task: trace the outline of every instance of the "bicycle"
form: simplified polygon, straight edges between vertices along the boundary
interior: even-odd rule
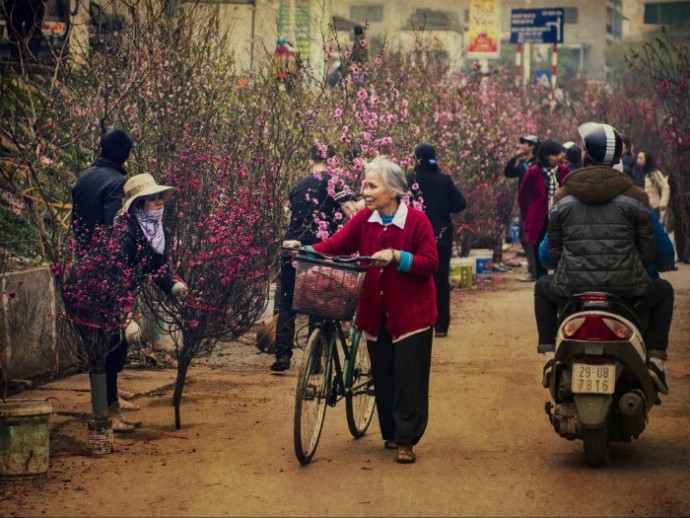
[[[345,399],[348,428],[353,437],[359,438],[364,435],[372,420],[375,404],[371,364],[366,344],[361,331],[356,329],[354,315],[367,268],[366,264],[376,261],[370,257],[349,257],[329,256],[300,248],[296,257],[297,274],[292,308],[297,312],[320,318],[309,335],[298,374],[294,418],[294,444],[296,456],[302,465],[309,463],[313,457],[320,439],[327,406],[335,406],[340,400]],[[344,330],[343,322],[350,322]]]

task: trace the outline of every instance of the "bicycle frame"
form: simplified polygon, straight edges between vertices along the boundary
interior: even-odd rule
[[[349,431],[355,439],[364,436],[371,421],[375,407],[374,381],[367,345],[362,343],[362,332],[357,330],[354,318],[355,308],[365,273],[361,265],[353,266],[348,263],[372,261],[372,257],[333,257],[314,253],[317,258],[310,257],[297,261],[297,280],[295,288],[294,311],[319,318],[313,325],[304,349],[305,353],[298,374],[295,398],[294,439],[295,452],[301,464],[308,464],[313,457],[320,439],[327,407],[334,407],[341,399],[345,400],[345,409]],[[313,297],[309,290],[318,292],[323,298]]]
[[[347,332],[343,330],[342,322],[334,319],[326,319],[319,322],[314,326],[324,330],[329,337],[329,342],[326,366],[326,375],[329,382],[324,388],[328,393],[322,395],[327,398],[328,406],[335,406],[339,400],[363,389],[369,389],[370,379],[353,386],[348,386],[353,377],[354,363],[351,359],[355,343],[358,347],[362,331],[356,330],[354,318],[350,323],[350,327]],[[343,360],[341,362],[341,352]]]

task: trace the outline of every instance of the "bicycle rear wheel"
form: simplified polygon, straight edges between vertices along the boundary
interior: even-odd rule
[[[351,350],[351,358],[352,366],[349,370],[351,374],[346,386],[351,389],[346,398],[346,411],[348,427],[352,435],[356,438],[362,437],[371,423],[375,406],[375,400],[372,369],[366,341],[361,331],[356,331],[353,336],[353,342]]]
[[[310,462],[317,448],[323,426],[330,387],[328,363],[329,353],[329,334],[323,329],[317,327],[310,335],[305,348],[305,353],[299,370],[296,394],[294,421],[294,444],[296,456],[302,465]]]

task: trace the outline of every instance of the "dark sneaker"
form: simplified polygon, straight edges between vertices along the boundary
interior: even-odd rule
[[[543,368],[543,377],[542,384],[544,388],[549,388],[550,384],[550,377],[553,369],[554,363],[554,359],[549,359],[545,364]]]
[[[290,368],[290,359],[285,357],[278,358],[270,367],[270,370],[274,372],[282,372]]]
[[[665,371],[659,368],[657,365],[650,361],[647,361],[647,368],[650,375],[654,381],[659,391],[664,394],[668,394],[669,390],[666,379]]]

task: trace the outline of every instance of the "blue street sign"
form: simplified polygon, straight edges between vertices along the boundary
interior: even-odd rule
[[[558,44],[563,42],[564,8],[543,8],[541,9],[512,9],[511,16],[511,32],[510,43],[554,43]]]

